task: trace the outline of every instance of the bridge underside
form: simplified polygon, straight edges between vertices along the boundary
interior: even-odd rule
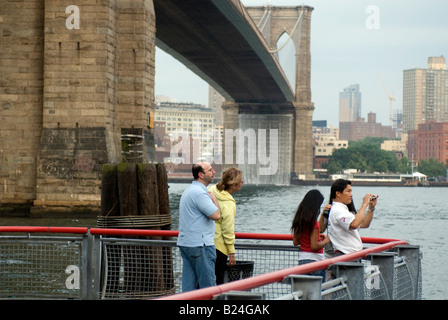
[[[283,152],[280,158],[286,162],[278,161],[278,167],[285,179],[273,183],[284,184],[291,172],[300,175],[312,173],[312,153],[311,128],[313,107],[309,85],[310,67],[309,42],[309,15],[313,8],[303,7],[288,8],[293,15],[297,15],[297,10],[305,12],[304,23],[299,34],[301,45],[297,48],[297,81],[295,91],[292,90],[282,68],[270,50],[270,46],[240,2],[235,0],[224,1],[220,0],[189,0],[175,1],[153,0],[156,14],[156,30],[157,45],[162,49],[180,61],[212,86],[225,97],[227,102],[223,105],[224,117],[224,129],[236,130],[246,128],[249,122],[252,129],[270,131],[272,127],[276,115],[287,115],[289,139],[282,135],[278,136],[279,150]],[[236,153],[232,156],[223,152],[226,165],[242,165],[236,161]],[[223,140],[224,148],[238,149],[234,142]],[[254,182],[258,183],[267,178],[254,174]],[[270,146],[264,149],[269,152]]]
[[[154,0],[154,6],[156,14],[156,29],[157,45],[162,49],[176,58],[205,80],[223,95],[227,101],[234,101],[242,105],[247,103],[249,109],[259,109],[252,103],[274,104],[285,107],[291,107],[294,96],[280,66],[273,56],[268,52],[268,48],[263,38],[249,17],[245,17],[238,5],[228,1],[192,0],[173,1],[159,0]]]
[[[278,131],[282,149],[287,151],[280,159],[293,158],[293,172],[307,172],[309,166],[297,167],[312,158],[308,152],[312,147],[310,140],[312,109],[310,102],[308,53],[297,55],[305,57],[303,67],[297,69],[304,80],[302,86],[296,86],[299,99],[295,98],[282,70],[259,31],[237,0],[162,0],[124,1],[115,0],[78,4],[82,28],[72,29],[66,25],[76,14],[67,13],[63,5],[56,1],[46,1],[45,5],[21,7],[16,6],[14,1],[0,1],[0,10],[5,23],[0,24],[0,103],[3,107],[1,134],[6,139],[0,139],[0,175],[2,182],[0,189],[0,204],[23,204],[46,210],[50,208],[66,210],[77,207],[97,209],[101,199],[101,168],[103,164],[119,162],[122,157],[121,135],[138,135],[142,141],[142,162],[153,161],[155,154],[152,121],[154,110],[154,57],[156,41],[158,46],[178,59],[209,83],[227,99],[224,128],[235,129],[244,126],[267,134],[256,137],[258,151],[260,139],[265,137],[265,149],[258,153],[257,160],[263,159],[266,170],[260,173],[270,174],[277,168],[288,170],[288,164],[275,163],[270,151],[274,149],[269,133]],[[286,114],[284,127],[274,127],[272,115]],[[285,138],[280,138],[280,132],[291,131],[291,142]],[[263,117],[247,117],[251,114],[263,114]],[[302,48],[308,52],[309,44]],[[310,43],[307,37],[302,43]],[[310,35],[305,28],[304,35]]]

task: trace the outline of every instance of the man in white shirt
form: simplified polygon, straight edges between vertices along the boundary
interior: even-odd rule
[[[359,228],[368,228],[373,218],[373,214],[377,201],[377,196],[370,194],[366,194],[363,199],[363,203],[357,213],[353,204],[351,183],[349,180],[339,179],[332,184],[330,198],[331,208],[328,220],[328,234],[335,251],[336,255],[341,254],[345,254],[361,250],[363,249],[361,238],[359,234]]]

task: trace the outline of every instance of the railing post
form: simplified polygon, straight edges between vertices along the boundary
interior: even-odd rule
[[[87,235],[83,235],[81,245],[81,257],[80,276],[81,282],[80,280],[81,298],[82,300],[86,300],[91,299],[91,285],[92,281],[91,276],[91,257],[90,250],[91,252],[90,234],[85,234]]]
[[[300,291],[303,293],[302,298],[304,300],[321,300],[322,298],[321,294],[322,290],[322,277],[318,276],[298,275],[291,275],[288,277],[291,282],[291,288],[292,292]]]
[[[348,289],[353,300],[364,300],[364,266],[362,263],[352,262],[339,262],[329,267],[336,278],[340,278],[344,277],[347,279],[346,282]]]
[[[372,265],[378,266],[380,271],[386,287],[386,291],[390,300],[393,296],[394,280],[394,261],[395,253],[391,252],[382,252],[380,253],[374,253],[367,256],[370,260]]]
[[[420,246],[412,245],[400,245],[394,248],[400,257],[404,257],[408,268],[411,275],[414,286],[414,291],[413,295],[414,299],[421,299],[421,271],[420,250]]]
[[[98,300],[100,296],[101,276],[101,263],[102,259],[101,244],[101,236],[97,235],[91,235],[89,231],[87,239],[88,245],[88,249],[86,253],[87,260],[87,271],[86,284],[87,290],[85,299],[92,300]]]

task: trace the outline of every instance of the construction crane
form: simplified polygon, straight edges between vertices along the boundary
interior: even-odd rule
[[[389,99],[390,105],[390,107],[389,120],[391,128],[393,124],[392,122],[393,120],[393,102],[397,101],[396,100],[393,94],[391,95],[387,89],[381,78],[378,73],[376,73],[377,77],[378,78],[386,93]]]

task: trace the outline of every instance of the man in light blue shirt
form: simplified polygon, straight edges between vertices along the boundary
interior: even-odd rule
[[[214,242],[215,220],[220,220],[220,210],[214,193],[209,193],[207,189],[208,184],[213,181],[215,172],[210,164],[206,162],[201,162],[193,165],[192,170],[194,181],[182,194],[179,207],[179,233],[177,244],[180,250],[183,261],[182,280],[182,291],[184,292],[216,285],[215,269],[216,253]]]

